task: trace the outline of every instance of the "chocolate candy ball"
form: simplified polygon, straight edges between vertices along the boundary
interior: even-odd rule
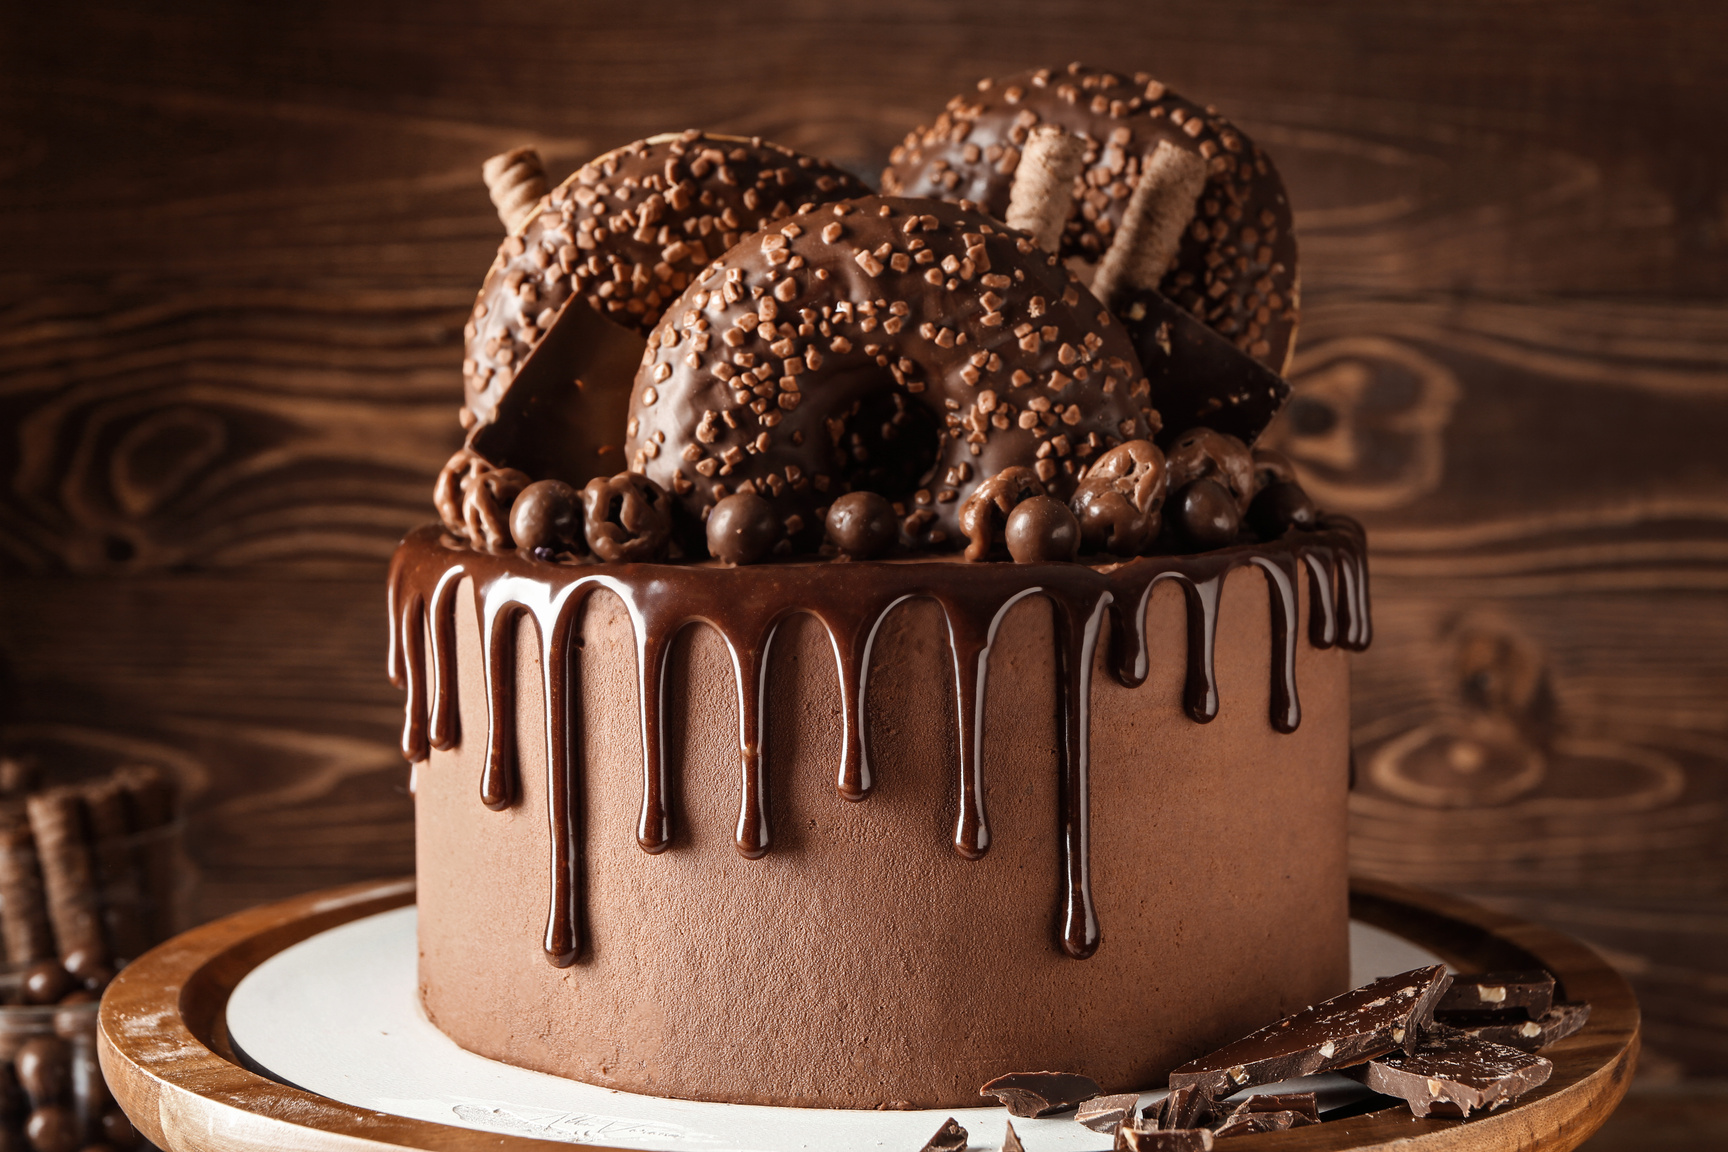
[[[35,1152],[77,1152],[83,1143],[80,1127],[72,1110],[64,1106],[53,1105],[35,1108],[25,1125],[25,1134]]]
[[[1010,554],[1017,563],[1040,563],[1070,561],[1074,559],[1080,543],[1080,525],[1066,504],[1050,496],[1035,496],[1017,504],[1007,517],[1004,536]]]
[[[1109,479],[1088,477],[1080,485],[1070,504],[1079,526],[1083,548],[1088,552],[1107,552],[1120,556],[1137,556],[1157,533],[1162,516],[1156,511],[1149,514],[1136,507],[1132,500]]]
[[[34,1107],[40,1109],[61,1099],[69,1084],[71,1050],[65,1041],[53,1036],[35,1036],[21,1044],[14,1058],[14,1068],[18,1079]]]
[[[1250,506],[1247,519],[1254,531],[1266,539],[1276,538],[1289,528],[1313,529],[1318,521],[1318,512],[1312,500],[1297,483],[1286,481],[1274,481],[1266,486],[1255,498]]]
[[[756,494],[740,493],[725,497],[715,504],[707,520],[707,540],[710,553],[724,564],[731,566],[754,564],[766,558],[783,533],[769,502]]]
[[[826,517],[827,536],[843,554],[852,559],[867,559],[885,552],[898,538],[898,520],[889,501],[877,492],[857,491],[840,496],[831,506]]]
[[[51,960],[45,960],[34,963],[24,970],[22,981],[22,998],[25,1004],[36,1005],[52,1004],[72,990],[75,984],[74,979],[59,962]]]
[[[1238,515],[1245,511],[1255,491],[1252,455],[1240,439],[1199,426],[1186,432],[1171,446],[1167,459],[1170,490],[1182,488],[1203,477],[1211,478],[1225,488],[1236,503]]]
[[[1235,541],[1240,525],[1240,513],[1234,495],[1215,479],[1204,478],[1192,482],[1176,494],[1173,510],[1174,524],[1186,542],[1197,549],[1206,550],[1223,546]]]
[[[123,1111],[116,1107],[104,1111],[99,1121],[98,1132],[103,1141],[116,1149],[125,1150],[135,1148],[140,1141],[139,1135]]]
[[[626,472],[607,478],[597,477],[589,481],[583,490],[584,531],[589,548],[604,562],[653,562],[664,558],[670,542],[672,520],[670,496],[657,484],[643,475]]]
[[[525,553],[545,548],[555,552],[579,549],[583,541],[581,496],[572,486],[560,480],[548,479],[531,483],[517,495],[511,509],[509,530],[518,550]]]
[[[1285,454],[1276,450],[1256,447],[1251,451],[1252,467],[1257,492],[1270,484],[1278,481],[1295,482],[1296,478],[1294,466]]]
[[[960,527],[970,540],[964,554],[968,561],[983,561],[987,558],[1000,536],[1008,515],[1022,501],[1046,494],[1044,486],[1033,469],[1018,465],[1005,468],[981,483],[963,505],[959,518]]]

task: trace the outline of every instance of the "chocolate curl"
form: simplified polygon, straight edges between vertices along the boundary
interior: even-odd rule
[[[166,939],[176,931],[178,875],[175,845],[162,830],[169,828],[175,821],[176,788],[172,780],[159,768],[147,765],[135,765],[118,768],[112,776],[125,795],[129,826],[133,836],[140,839],[134,858],[141,867],[141,889],[145,897],[143,918],[148,941],[153,944]]]
[[[104,927],[115,957],[131,960],[141,955],[151,943],[144,915],[144,897],[140,881],[141,865],[130,839],[132,831],[127,794],[119,781],[111,778],[83,786],[83,798],[90,831]]]
[[[1123,289],[1156,289],[1176,255],[1184,232],[1193,220],[1196,205],[1207,178],[1207,162],[1198,153],[1177,146],[1164,139],[1143,163],[1140,178],[1129,200],[1123,220],[1111,244],[1100,261],[1091,288],[1100,300],[1111,306],[1114,296]]]
[[[104,964],[110,959],[102,930],[94,863],[86,835],[84,807],[77,791],[69,788],[54,788],[30,795],[26,803],[31,830],[34,835],[47,903],[48,919],[52,925],[60,959],[71,967],[86,968],[91,962]]]
[[[530,217],[535,206],[548,194],[549,189],[543,162],[534,148],[519,148],[489,158],[482,165],[482,176],[500,218],[509,233],[516,233]]]
[[[1074,199],[1074,183],[1083,168],[1086,140],[1047,123],[1031,131],[1015,171],[1005,221],[1009,226],[1028,232],[1038,246],[1048,252],[1057,252]]]
[[[54,940],[46,909],[46,904],[33,836],[21,808],[9,808],[0,819],[0,934],[3,938],[6,960],[13,965],[26,965],[37,961],[55,958]]]

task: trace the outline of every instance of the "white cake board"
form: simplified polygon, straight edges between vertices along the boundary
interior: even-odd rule
[[[225,1010],[230,1040],[254,1070],[310,1092],[360,1108],[467,1128],[552,1140],[676,1152],[916,1152],[950,1114],[969,1131],[973,1149],[1000,1148],[1008,1113],[1000,1107],[897,1112],[780,1108],[681,1101],[620,1092],[511,1066],[462,1050],[427,1020],[418,998],[416,909],[411,905],[340,925],[292,946],[257,967],[235,988]],[[1352,984],[1440,962],[1435,955],[1383,930],[1351,922]],[[1071,1113],[1046,1119],[1014,1119],[1015,1129],[1028,1152],[1104,1152],[1112,1139],[1076,1124]],[[1259,1092],[1317,1091],[1321,1110],[1340,1107],[1368,1094],[1346,1077],[1327,1074],[1255,1089]],[[1143,1094],[1143,1105],[1165,1095],[1157,1091]]]

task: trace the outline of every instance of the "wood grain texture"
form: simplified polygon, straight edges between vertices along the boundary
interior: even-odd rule
[[[1728,100],[1728,8],[1708,3],[1540,0],[1514,5],[1231,0],[1188,6],[1096,0],[1053,10],[1026,0],[858,6],[784,0],[730,13],[685,1],[654,6],[333,2],[272,6],[98,0],[77,6],[0,6],[0,696],[9,739],[57,750],[68,765],[138,754],[173,765],[200,799],[205,914],[326,883],[401,872],[409,859],[409,810],[393,748],[399,699],[383,681],[382,563],[402,530],[430,517],[429,483],[457,437],[460,323],[499,236],[478,164],[505,147],[537,145],[556,177],[603,148],[683,125],[756,134],[823,153],[873,180],[893,142],[979,76],[1076,58],[1153,71],[1180,91],[1215,103],[1273,152],[1289,182],[1302,247],[1305,314],[1292,404],[1275,433],[1326,503],[1365,519],[1374,549],[1377,644],[1357,665],[1357,870],[1471,892],[1598,941],[1635,982],[1650,1009],[1645,1067],[1664,1078],[1728,1073],[1728,454],[1728,162],[1717,141]]]
[[[145,1136],[169,1152],[263,1149],[309,1152],[407,1147],[462,1152],[484,1148],[520,1152],[566,1146],[553,1141],[493,1134],[366,1111],[255,1075],[236,1060],[222,1025],[227,998],[245,974],[282,949],[327,929],[413,900],[411,881],[384,881],[325,891],[238,913],[188,932],[124,970],[103,1000],[98,1039],[102,1066],[117,1099]],[[1543,1051],[1555,1066],[1548,1082],[1511,1105],[1468,1121],[1415,1118],[1402,1105],[1266,1138],[1255,1146],[1301,1152],[1337,1152],[1395,1147],[1421,1152],[1569,1152],[1600,1127],[1628,1088],[1638,1048],[1639,1010],[1624,979],[1587,947],[1551,930],[1451,898],[1369,880],[1352,885],[1351,916],[1426,947],[1463,971],[1539,965],[1553,972],[1568,997],[1589,999],[1594,1008],[1584,1029]]]

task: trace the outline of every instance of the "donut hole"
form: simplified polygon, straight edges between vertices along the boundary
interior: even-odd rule
[[[883,390],[859,398],[846,418],[836,451],[840,458],[838,469],[849,490],[876,492],[892,502],[906,500],[934,479],[940,452],[942,426],[937,416],[922,404],[910,402],[899,390]]]

